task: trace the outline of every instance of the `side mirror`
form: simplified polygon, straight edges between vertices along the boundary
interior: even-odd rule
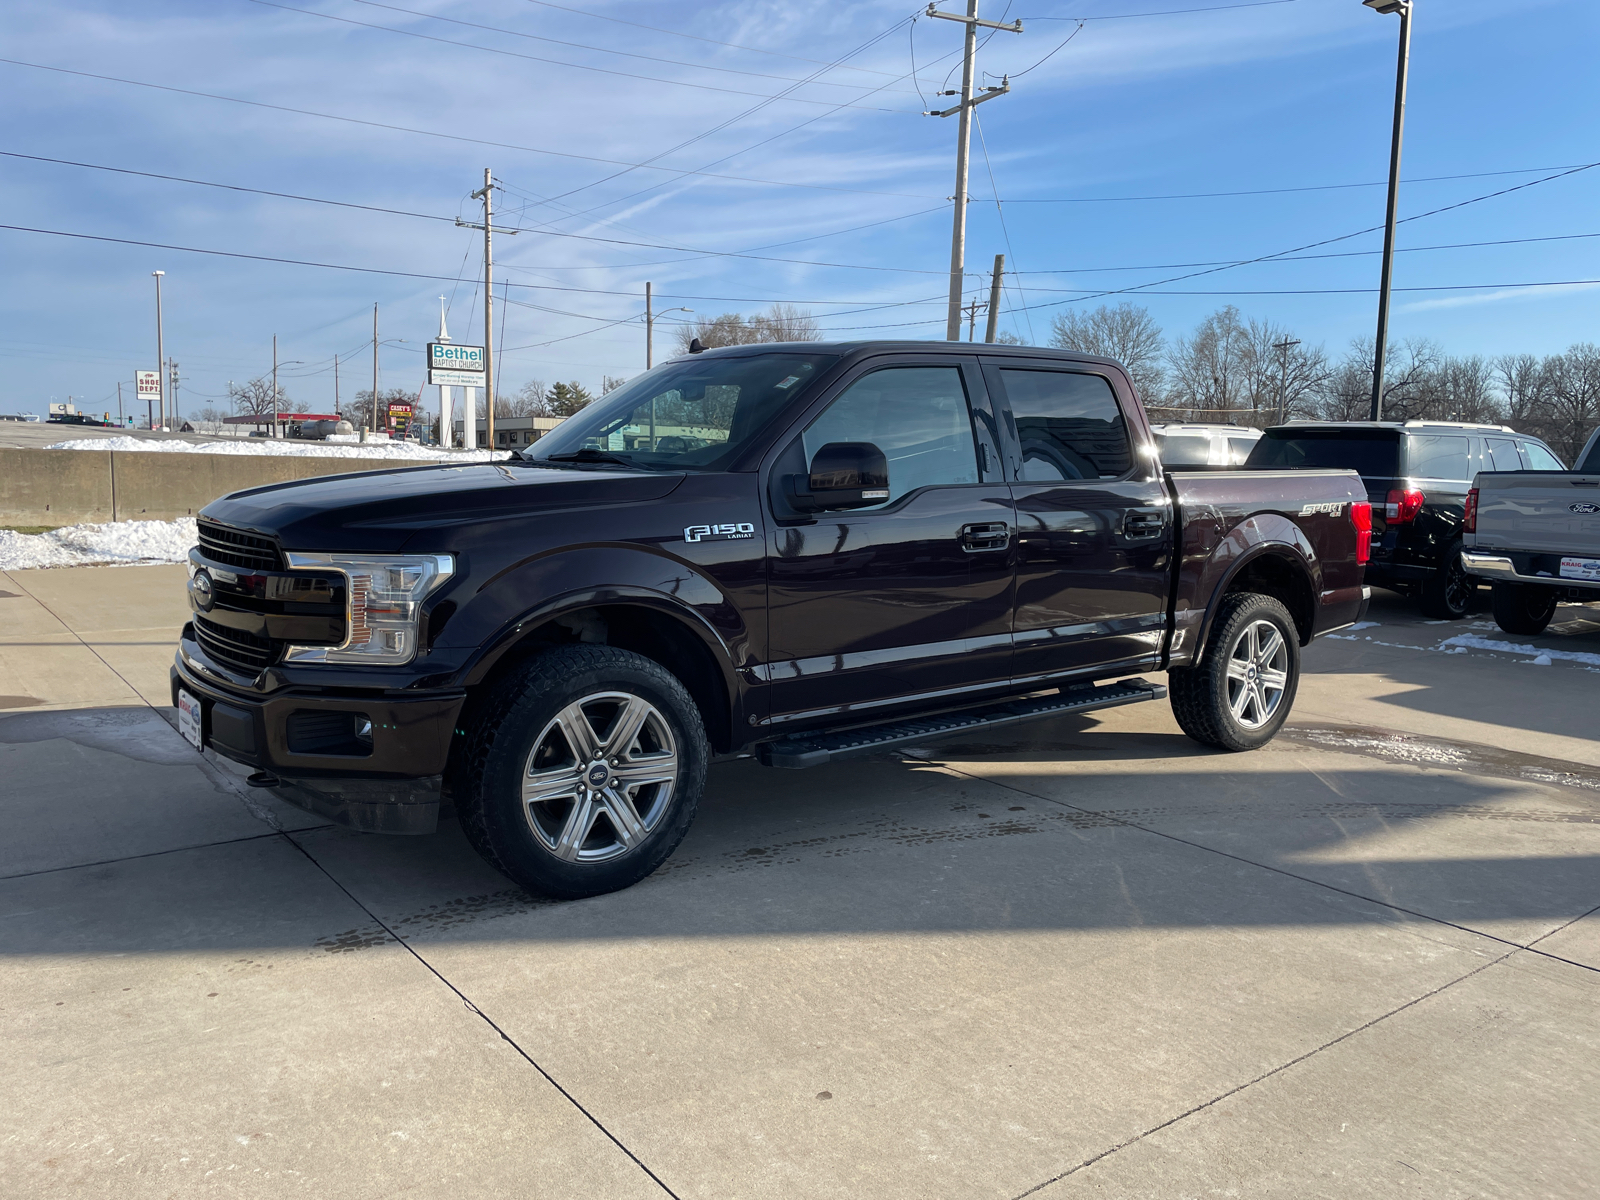
[[[873,506],[887,501],[890,496],[887,460],[881,449],[871,442],[834,442],[821,447],[812,460],[809,475],[792,475],[786,478],[787,497],[791,505],[800,512],[853,509]]]

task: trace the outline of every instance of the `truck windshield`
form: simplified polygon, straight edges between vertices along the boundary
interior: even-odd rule
[[[1297,430],[1269,430],[1255,445],[1245,463],[1247,469],[1335,469],[1354,470],[1364,478],[1393,478],[1398,474],[1399,440],[1395,431],[1345,428],[1315,431]]]
[[[591,461],[659,470],[717,471],[724,469],[743,445],[763,430],[778,412],[790,407],[838,356],[830,354],[776,353],[741,356],[696,358],[665,363],[617,389],[562,422],[521,457],[530,462],[556,464]]]

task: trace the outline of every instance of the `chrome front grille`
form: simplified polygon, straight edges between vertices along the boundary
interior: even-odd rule
[[[207,558],[217,563],[246,570],[281,571],[285,565],[276,543],[270,538],[237,530],[202,520],[198,522],[198,541],[200,552]]]

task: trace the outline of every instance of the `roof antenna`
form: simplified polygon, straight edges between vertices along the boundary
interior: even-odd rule
[[[703,353],[706,348],[698,337],[692,339],[688,349],[688,353],[693,354]]]

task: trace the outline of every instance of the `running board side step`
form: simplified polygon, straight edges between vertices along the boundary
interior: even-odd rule
[[[787,769],[801,769],[824,765],[833,761],[894,746],[935,739],[976,730],[988,730],[1038,718],[1100,709],[1165,698],[1168,689],[1135,677],[1107,685],[1071,687],[1053,695],[990,704],[949,713],[834,732],[821,732],[761,744],[758,748],[759,760],[766,766]]]

